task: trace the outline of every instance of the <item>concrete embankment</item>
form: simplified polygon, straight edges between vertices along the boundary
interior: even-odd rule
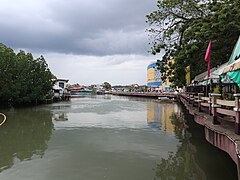
[[[183,103],[190,114],[194,116],[194,118],[195,122],[205,127],[205,137],[208,142],[220,149],[228,153],[234,162],[236,163],[238,171],[238,179],[240,179],[240,135],[237,135],[234,131],[234,123],[232,122],[222,121],[221,124],[216,125],[216,124],[211,123],[213,122],[213,117],[207,113],[201,112],[198,111],[197,107],[193,107],[192,104],[188,104],[188,103],[184,98],[180,98],[181,102]]]

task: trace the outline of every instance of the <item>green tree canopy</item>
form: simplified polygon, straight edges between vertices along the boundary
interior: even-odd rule
[[[52,89],[52,80],[53,76],[43,56],[36,59],[34,59],[31,53],[26,53],[20,49],[20,52],[16,54],[14,52],[11,48],[9,48],[2,44],[0,44],[0,65],[1,63],[0,70],[0,82],[1,86],[0,91],[0,103],[8,103],[10,102],[14,104],[32,103],[44,99],[45,95]]]
[[[147,15],[147,22],[151,28],[147,29],[149,34],[152,54],[160,53],[162,50],[164,54],[162,61],[163,65],[160,70],[163,74],[163,78],[169,77],[166,73],[169,69],[173,69],[172,74],[174,75],[171,79],[175,85],[181,86],[185,84],[185,67],[189,65],[191,66],[191,78],[207,70],[207,65],[204,61],[205,51],[211,38],[213,41],[211,53],[211,67],[214,67],[228,61],[232,50],[240,34],[240,2],[236,0],[157,0],[157,10]],[[167,65],[169,59],[174,59],[175,63],[171,68]]]
[[[110,83],[106,82],[103,83],[103,88],[107,89],[105,90],[110,90],[112,87]]]

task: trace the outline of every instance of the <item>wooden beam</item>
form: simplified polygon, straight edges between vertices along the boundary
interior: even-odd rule
[[[236,113],[235,111],[231,110],[229,110],[221,108],[216,108],[216,111],[217,113],[226,115],[233,116],[235,117]]]
[[[208,107],[211,105],[208,103],[201,103],[201,106]]]
[[[209,97],[201,97],[201,100],[208,101],[209,101]]]
[[[235,101],[225,100],[217,99],[216,102],[218,105],[228,106],[231,107],[235,107]]]

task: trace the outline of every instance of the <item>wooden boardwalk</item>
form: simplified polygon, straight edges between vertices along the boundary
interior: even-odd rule
[[[231,100],[227,100],[221,99],[221,94],[209,94],[209,97],[203,97],[203,93],[199,93],[196,95],[189,93],[184,93],[179,95],[181,101],[185,106],[188,110],[190,114],[194,116],[194,121],[199,124],[204,126],[205,132],[205,137],[208,142],[222,150],[228,153],[235,163],[236,163],[238,172],[238,179],[240,179],[240,149],[239,112],[240,111],[239,106],[240,102],[239,101],[240,94],[235,94],[235,100],[229,101]]]

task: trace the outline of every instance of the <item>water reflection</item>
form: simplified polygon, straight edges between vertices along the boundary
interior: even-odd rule
[[[91,128],[95,127],[108,128],[131,128],[138,129],[147,128],[146,117],[147,112],[146,105],[149,99],[134,98],[118,97],[110,95],[101,96],[93,97],[75,98],[68,102],[65,103],[63,102],[46,106],[53,112],[53,121],[55,129],[59,129],[68,128],[66,129],[74,128],[87,127]],[[140,103],[136,102],[136,100],[141,101]]]
[[[68,119],[68,117],[66,113],[62,112],[57,112],[53,114],[52,120],[59,121],[67,121]]]
[[[150,179],[236,179],[236,167],[230,158],[205,141],[203,129],[197,125],[193,123],[192,117],[188,118],[182,110],[180,105],[174,104],[158,104],[149,99],[120,97],[108,96],[112,98],[107,99],[103,96],[98,96],[93,99],[88,97],[54,104],[50,104],[32,109],[28,108],[5,112],[8,116],[8,120],[6,124],[0,128],[0,171],[12,167],[12,168],[0,173],[0,180],[16,179],[23,180],[30,178],[35,180],[52,179],[64,180],[67,179],[103,179],[132,179],[130,180]],[[189,127],[187,130],[185,123],[186,119]],[[31,160],[20,163],[18,161]]]
[[[187,122],[192,130],[186,129],[186,124],[185,126],[186,119],[181,111],[180,113],[172,113],[171,117],[171,121],[174,126],[174,132],[181,143],[178,148],[176,153],[169,153],[168,158],[162,158],[156,167],[155,179],[182,179],[186,180],[191,179],[197,179],[201,180],[214,179],[222,180],[227,179],[237,179],[237,173],[236,166],[229,156],[224,152],[219,150],[208,143],[203,139],[204,135],[203,128],[197,127],[198,125],[192,121],[192,116],[191,120]],[[216,158],[216,153],[222,157],[220,158]],[[225,164],[228,164],[229,172],[226,168]]]
[[[204,180],[206,179],[206,175],[204,172],[198,165],[195,161],[194,155],[196,154],[196,147],[189,143],[189,140],[191,136],[186,130],[184,124],[185,124],[184,117],[182,113],[172,113],[171,118],[171,123],[174,124],[174,129],[173,129],[176,135],[182,143],[178,148],[177,152],[175,153],[169,153],[169,155],[167,159],[161,159],[160,163],[157,164],[156,171],[156,179],[200,179]]]
[[[42,157],[48,145],[47,144],[51,136],[53,128],[53,124],[51,120],[52,114],[48,111],[44,111],[37,109],[30,109],[24,108],[26,109],[12,109],[5,113],[8,118],[7,122],[2,126],[0,128],[0,172],[5,169],[9,168],[19,161],[29,160],[35,157]]]
[[[147,122],[149,127],[159,129],[162,131],[172,134],[174,134],[174,129],[175,127],[171,120],[171,117],[174,112],[177,113],[178,113],[182,110],[180,110],[178,105],[177,104],[167,103],[156,103],[152,101],[149,101],[147,104]]]

